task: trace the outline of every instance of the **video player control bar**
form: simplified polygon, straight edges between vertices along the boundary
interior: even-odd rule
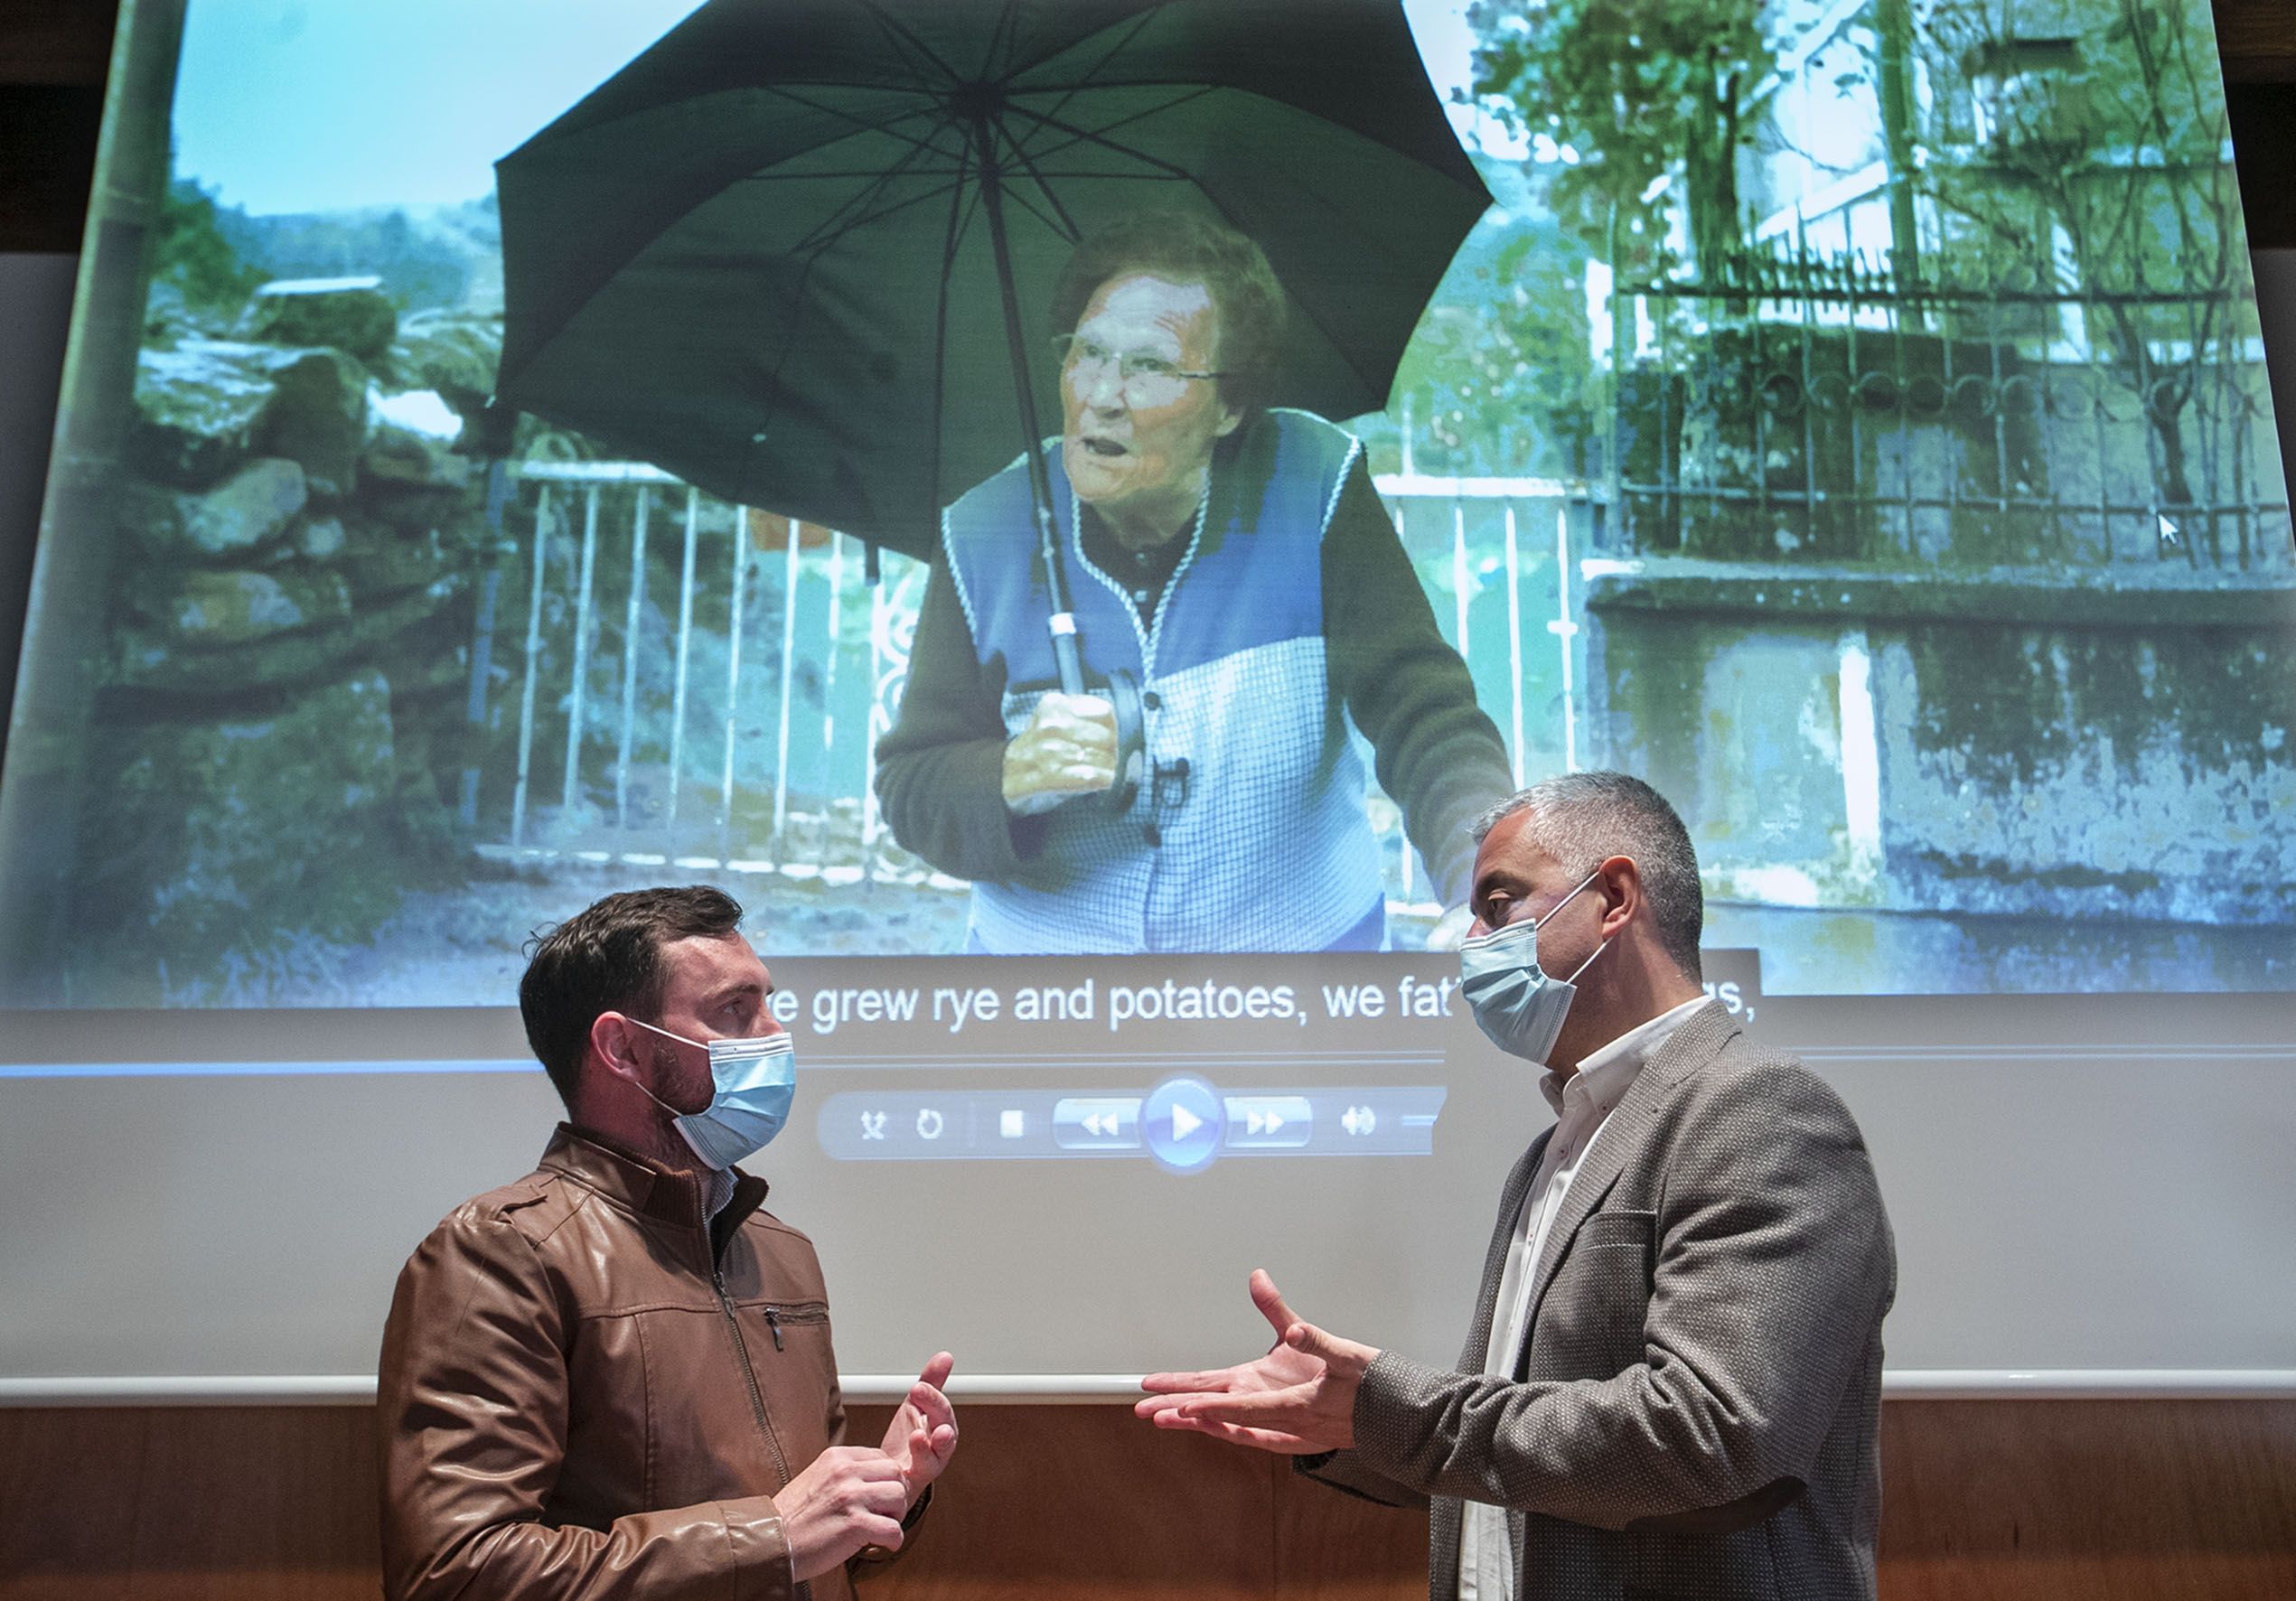
[[[1438,1086],[1222,1091],[1192,1075],[1168,1079],[1144,1094],[1004,1090],[851,1091],[831,1095],[818,1112],[818,1135],[825,1153],[839,1160],[967,1160],[1146,1157],[1176,1171],[1197,1171],[1220,1156],[1428,1155],[1447,1090]]]

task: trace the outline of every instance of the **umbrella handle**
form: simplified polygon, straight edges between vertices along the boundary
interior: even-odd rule
[[[1071,695],[1082,695],[1086,690],[1076,635],[1076,622],[1073,613],[1064,609],[1054,612],[1048,621],[1052,649],[1062,692]]]
[[[1118,749],[1115,782],[1102,798],[1108,810],[1119,813],[1128,811],[1139,792],[1148,766],[1141,686],[1136,675],[1123,669],[1111,671],[1102,691],[1111,705],[1116,723]]]

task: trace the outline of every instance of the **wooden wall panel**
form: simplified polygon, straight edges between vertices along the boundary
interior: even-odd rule
[[[117,0],[10,0],[0,11],[0,85],[65,84],[100,88],[107,73]]]
[[[2225,76],[2228,82],[2296,82],[2296,6],[2284,0],[2212,0],[2212,11]]]
[[[372,1408],[239,1408],[0,1409],[0,1596],[52,1601],[372,1601],[380,1590]]]
[[[1885,1512],[1880,1590],[1887,1601],[2248,1601],[2296,1595],[2296,1402],[1898,1401],[1884,1408]],[[967,1407],[960,1456],[915,1550],[868,1587],[876,1601],[973,1601],[1036,1595],[1088,1601],[1411,1601],[1424,1594],[1424,1516],[1373,1506],[1298,1480],[1278,1460],[1148,1429],[1119,1407]],[[0,1601],[333,1601],[378,1594],[371,1408],[0,1409]],[[878,1437],[886,1409],[856,1409],[856,1438]]]
[[[1886,1594],[1895,1601],[2007,1601],[2046,1596],[2090,1601],[2152,1601],[2158,1597],[2296,1597],[2296,1402],[1961,1401],[1894,1404],[1885,1409],[1884,1448]]]
[[[1262,1601],[1273,1592],[1273,1489],[1277,1463],[1199,1437],[1157,1432],[1118,1406],[973,1407],[960,1410],[960,1450],[914,1549],[867,1586],[870,1601],[1000,1601],[1012,1596],[1121,1596],[1127,1601]],[[855,1443],[880,1440],[890,1409],[855,1409],[849,1437]]]
[[[1274,1540],[1277,1571],[1276,1601],[1423,1601],[1426,1592],[1428,1521],[1424,1512],[1384,1507],[1332,1490],[1294,1474],[1288,1461],[1278,1463]]]

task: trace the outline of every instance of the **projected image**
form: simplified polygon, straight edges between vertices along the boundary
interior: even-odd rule
[[[152,196],[159,220],[143,271],[86,279],[0,813],[10,1001],[29,1006],[501,1005],[529,931],[616,887],[708,879],[736,894],[772,957],[1415,952],[1429,980],[1464,925],[1469,819],[1519,784],[1569,768],[1626,767],[1677,800],[1706,867],[1710,944],[1745,950],[1764,995],[2287,988],[2295,980],[2295,563],[2207,5],[1733,2],[1645,38],[1593,3],[1364,5],[1303,28],[1298,61],[1357,39],[1389,94],[1306,115],[1228,72],[1294,70],[1292,53],[1206,48],[1147,4],[1111,31],[1000,36],[959,4],[918,8],[917,80],[844,91],[828,21],[794,53],[773,30],[860,10],[623,3],[552,14],[509,0],[361,10],[275,0],[189,0],[177,74],[120,108],[100,192]],[[1098,1142],[1086,1110],[1030,1101],[978,1110]],[[931,76],[953,60],[1003,85],[967,99]]]

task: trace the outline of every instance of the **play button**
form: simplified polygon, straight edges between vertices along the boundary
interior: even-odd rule
[[[1195,1171],[1207,1165],[1218,1150],[1223,1125],[1222,1102],[1214,1091],[1200,1080],[1184,1077],[1168,1080],[1153,1091],[1142,1105],[1139,1122],[1151,1154],[1164,1166],[1176,1171]]]

